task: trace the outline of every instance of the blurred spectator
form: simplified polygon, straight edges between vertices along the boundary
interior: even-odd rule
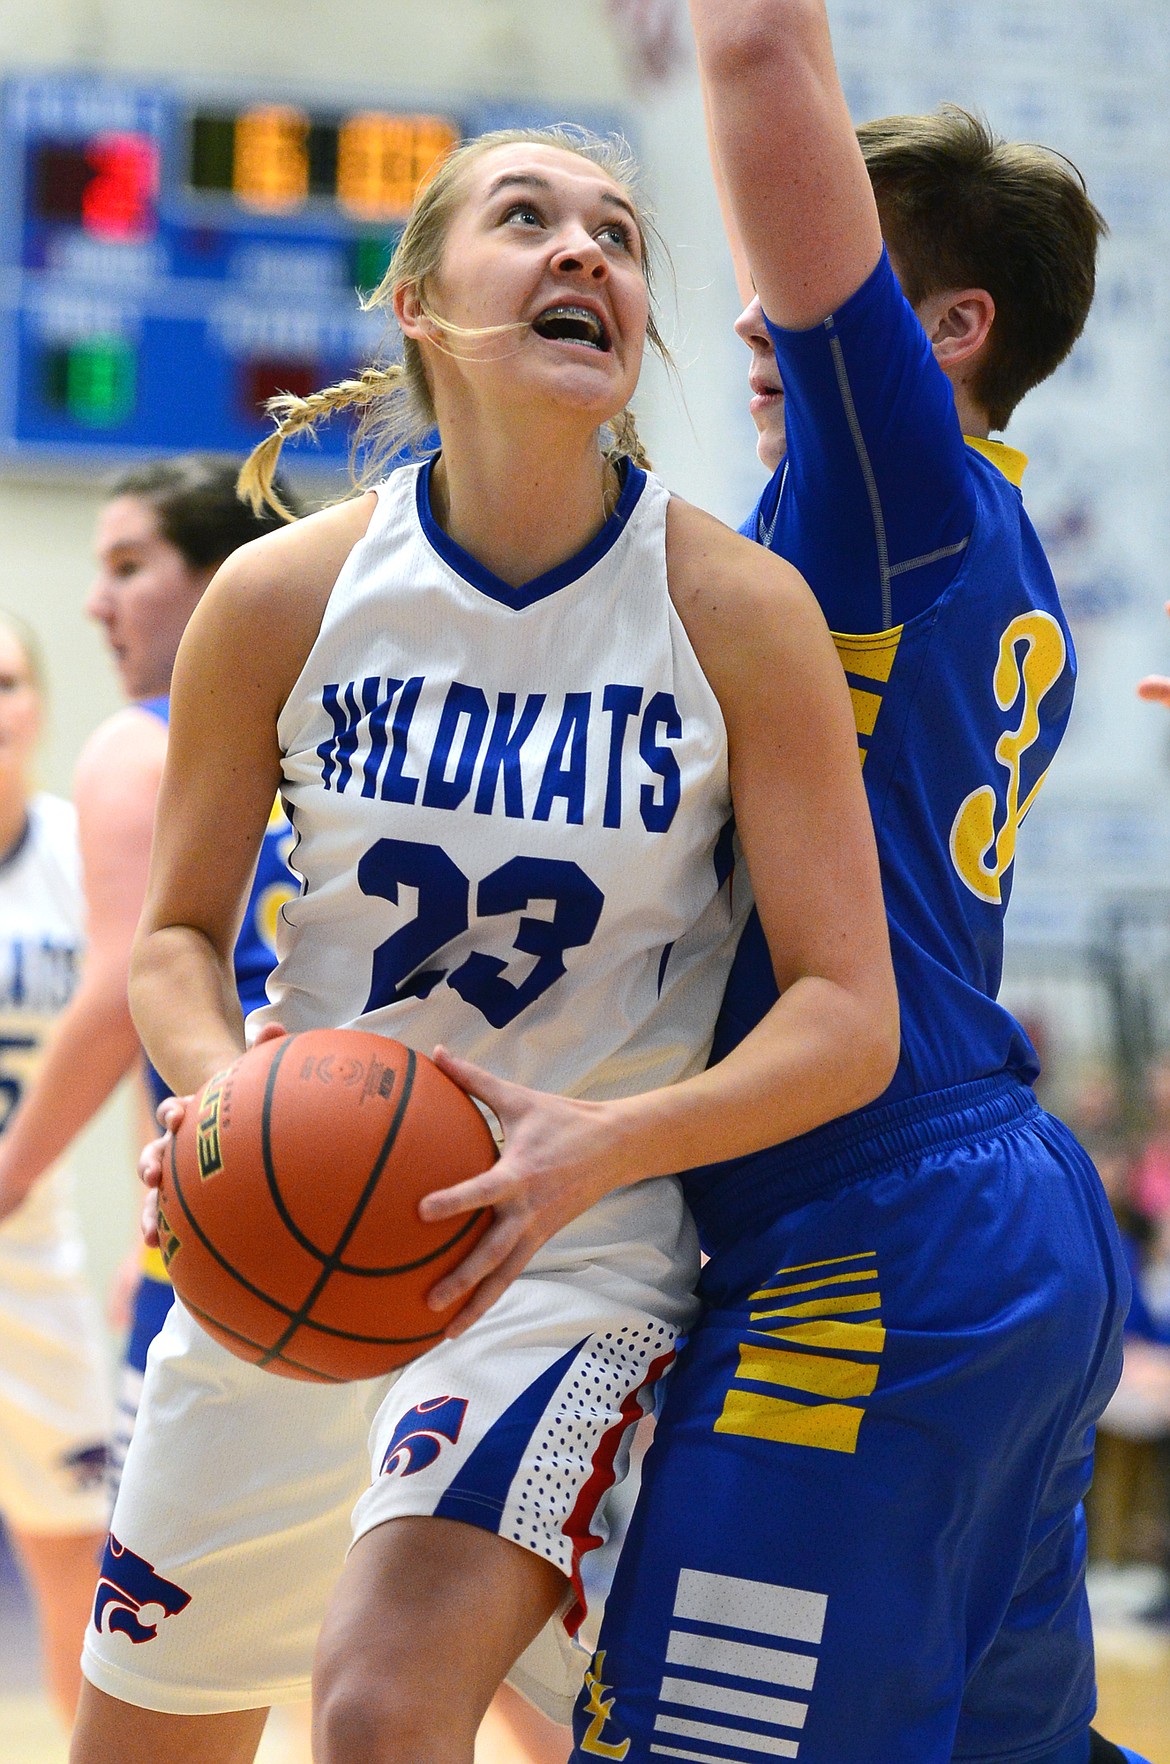
[[[1147,1090],[1150,1118],[1148,1136],[1136,1160],[1130,1182],[1130,1199],[1136,1211],[1152,1222],[1170,1217],[1170,1053],[1163,1052],[1151,1064],[1147,1073]]]
[[[1095,1158],[1120,1227],[1133,1285],[1133,1298],[1126,1329],[1124,1363],[1120,1385],[1099,1423],[1097,1473],[1091,1515],[1095,1554],[1120,1564],[1140,1560],[1170,1570],[1170,1057],[1161,1056],[1147,1075],[1154,1129],[1135,1156],[1129,1150],[1121,1124],[1117,1086],[1104,1070],[1087,1074],[1078,1093],[1078,1124]],[[1145,1592],[1129,1615],[1160,1623],[1170,1618],[1169,1575],[1160,1594]]]

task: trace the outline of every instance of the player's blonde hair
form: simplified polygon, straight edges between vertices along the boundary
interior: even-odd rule
[[[395,291],[409,285],[416,289],[424,312],[450,339],[478,338],[512,326],[470,331],[447,322],[429,303],[428,286],[441,268],[448,232],[462,200],[467,167],[485,155],[507,145],[546,146],[579,156],[612,177],[632,200],[640,239],[642,265],[651,300],[646,340],[669,366],[671,358],[654,314],[654,251],[664,248],[653,222],[637,195],[638,169],[628,144],[619,136],[602,137],[570,124],[537,129],[507,129],[489,132],[459,145],[443,161],[418,196],[384,278],[363,305],[392,315]],[[404,453],[420,456],[429,451],[437,415],[419,343],[404,337],[402,362],[376,362],[359,374],[304,398],[282,393],[266,405],[276,422],[275,431],[255,448],[239,474],[239,492],[257,510],[265,503],[288,516],[272,478],[284,441],[295,434],[312,432],[319,422],[341,412],[353,411],[358,418],[351,460],[362,459],[361,472],[350,466],[359,487],[373,481],[389,460]],[[609,423],[603,453],[612,460],[627,458],[644,467],[649,465],[632,411],[628,407]]]

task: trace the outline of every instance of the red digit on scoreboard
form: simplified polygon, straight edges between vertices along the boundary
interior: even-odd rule
[[[89,142],[85,156],[94,173],[82,196],[82,221],[86,230],[101,239],[123,243],[140,243],[154,236],[157,229],[156,199],[159,185],[159,152],[157,143],[150,137],[139,133],[108,133]]]

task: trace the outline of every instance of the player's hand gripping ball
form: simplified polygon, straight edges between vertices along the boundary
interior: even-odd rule
[[[451,1314],[429,1310],[425,1296],[444,1274],[459,1263],[490,1224],[490,1210],[427,1225],[417,1217],[421,1196],[488,1170],[496,1155],[492,1134],[477,1107],[430,1060],[383,1036],[354,1030],[317,1030],[262,1042],[209,1082],[179,1125],[159,1191],[159,1241],[168,1270],[183,1304],[215,1339],[237,1356],[284,1376],[329,1383],[377,1376],[412,1359],[439,1340]]]

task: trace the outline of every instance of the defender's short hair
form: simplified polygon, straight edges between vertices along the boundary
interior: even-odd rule
[[[996,318],[972,390],[995,429],[1003,429],[1023,395],[1050,375],[1069,352],[1085,325],[1095,290],[1097,245],[1108,230],[1076,167],[1056,152],[1039,146],[1006,142],[994,134],[984,119],[949,104],[929,115],[888,117],[861,125],[857,134],[874,189],[884,233],[910,304],[947,289],[984,288],[995,300]]]

